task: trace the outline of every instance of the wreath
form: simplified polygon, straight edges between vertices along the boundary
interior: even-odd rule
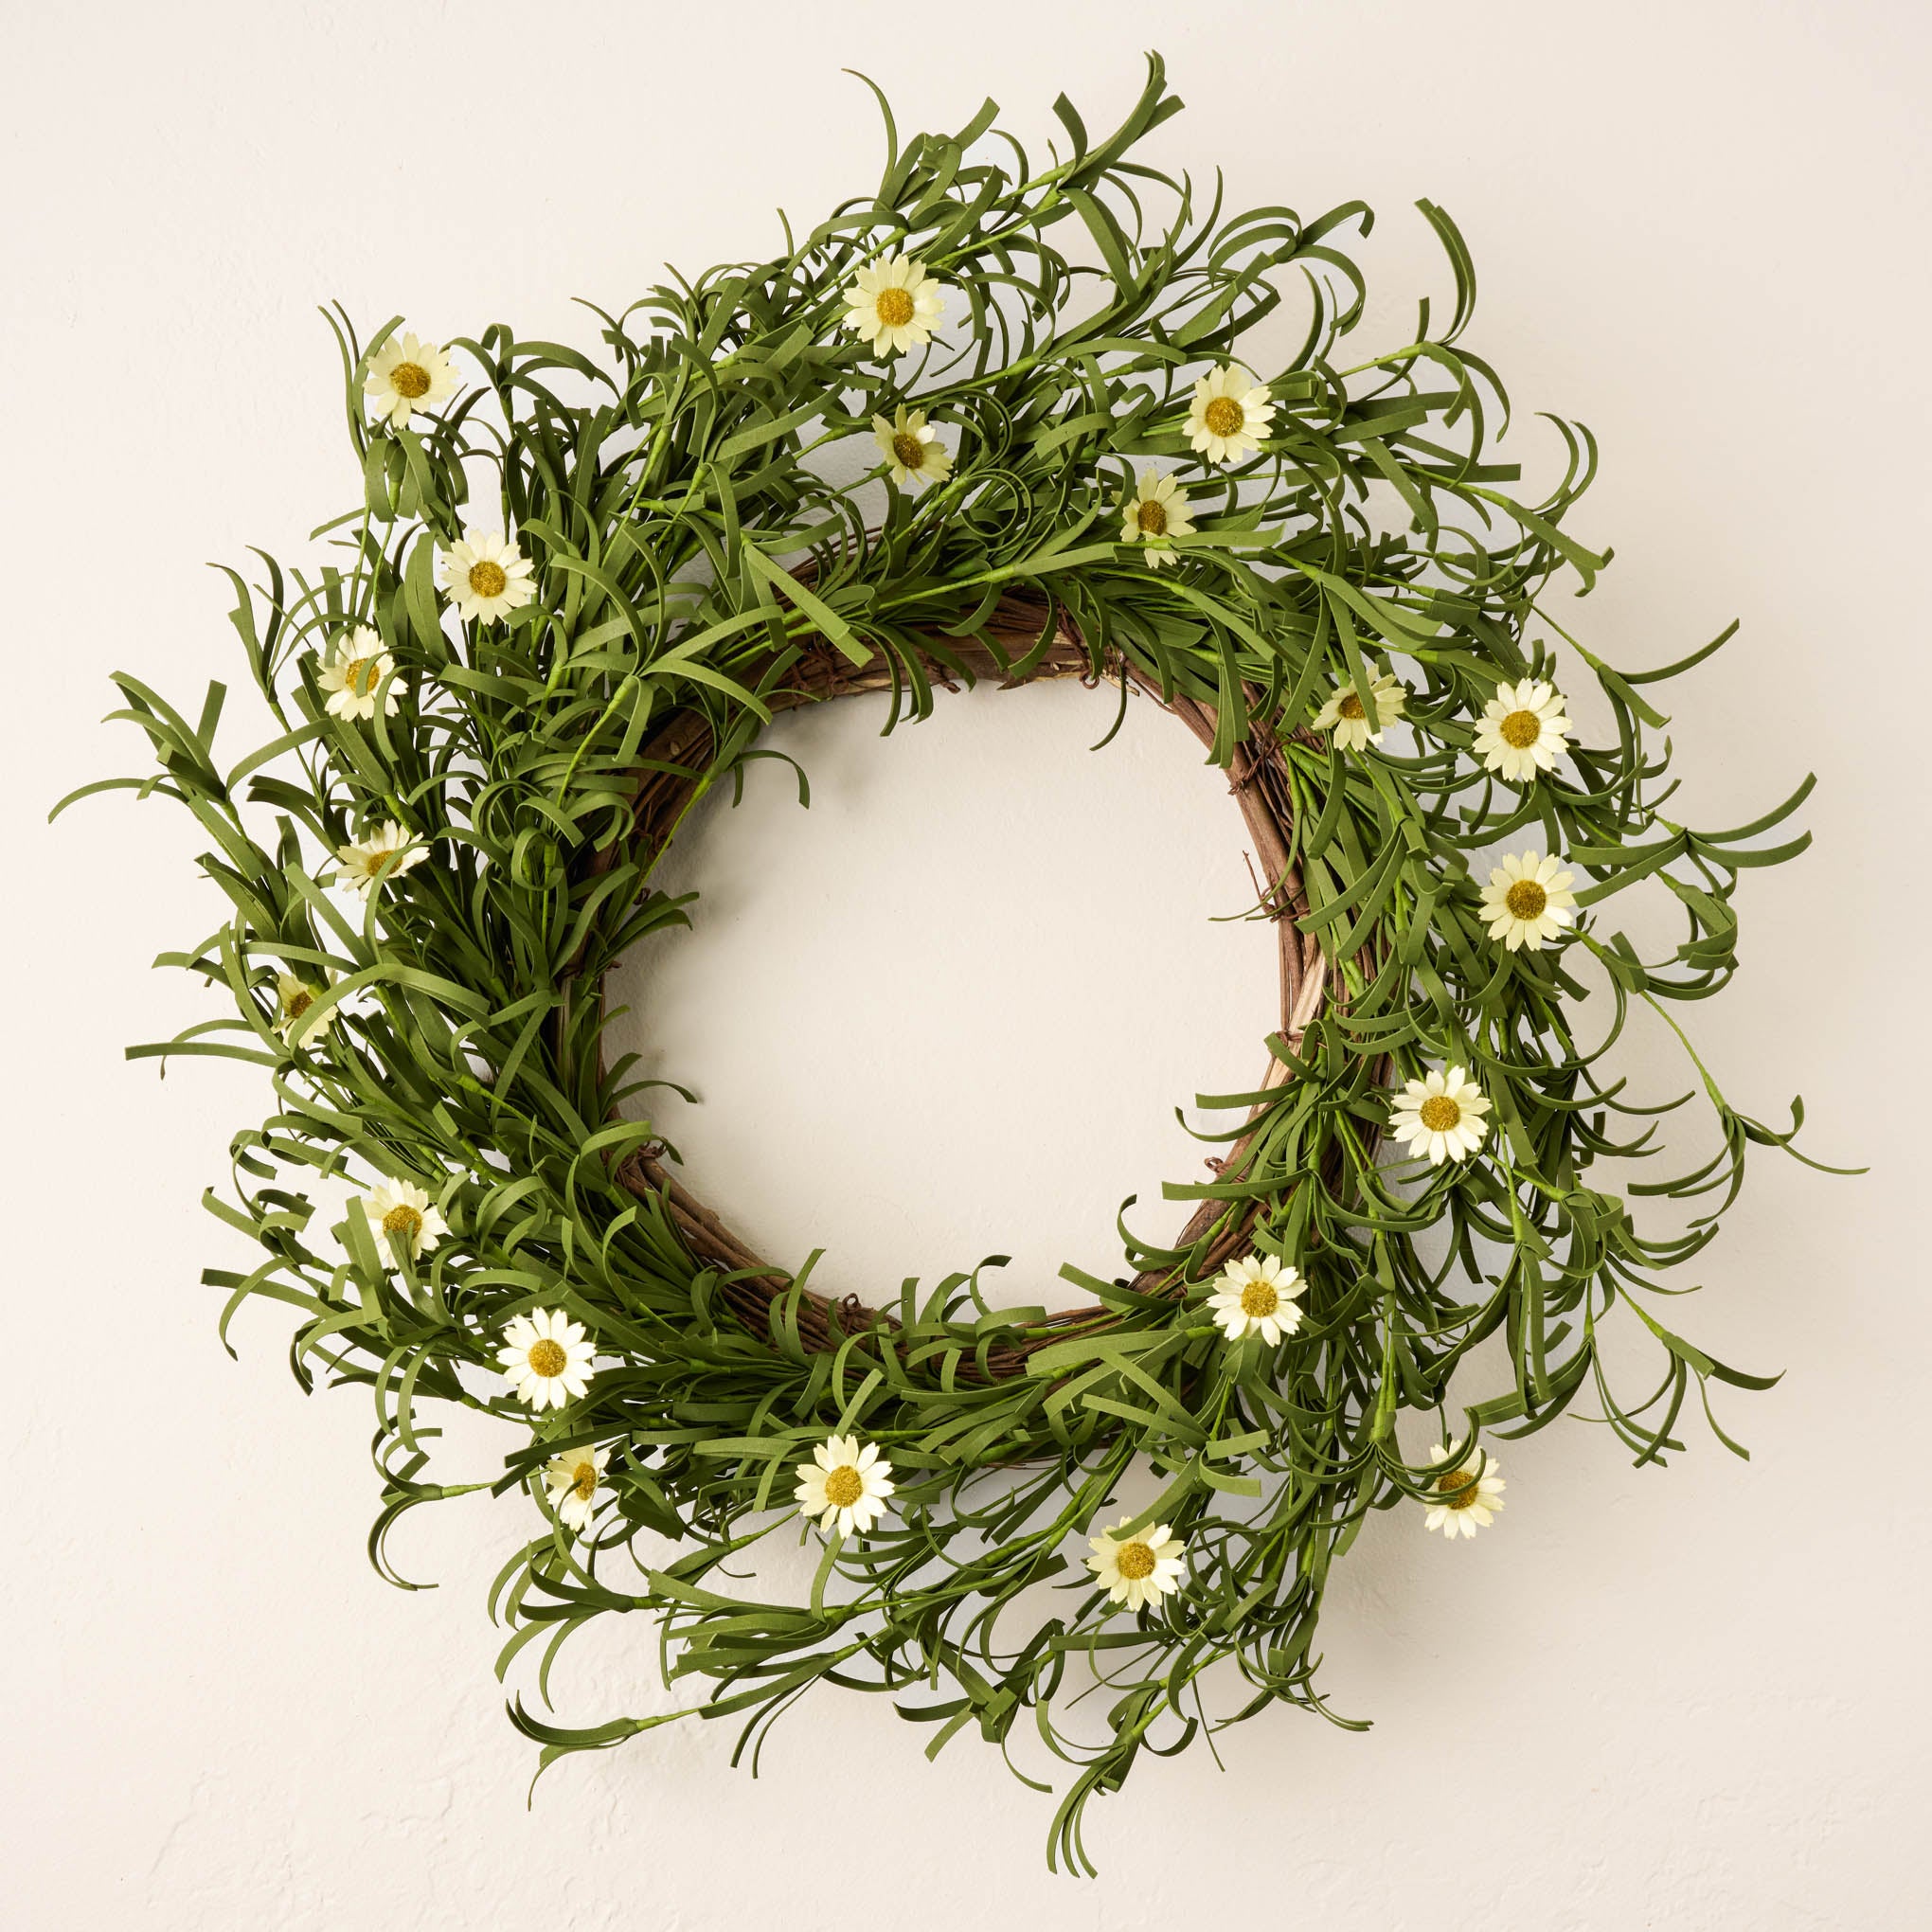
[[[600,323],[600,353],[490,330],[445,346],[386,325],[365,346],[335,311],[361,502],[323,529],[330,561],[232,581],[235,628],[274,731],[237,763],[217,761],[218,684],[194,721],[132,675],[116,679],[159,770],[114,781],[188,807],[226,908],[217,931],[167,962],[224,992],[234,1011],[134,1055],[239,1057],[267,1071],[274,1110],[233,1140],[234,1195],[206,1205],[263,1252],[250,1270],[209,1269],[227,1309],[265,1297],[297,1309],[294,1373],[371,1392],[384,1494],[370,1558],[402,1512],[472,1490],[525,1488],[546,1514],[493,1592],[510,1662],[614,1612],[658,1619],[666,1680],[756,1747],[770,1721],[819,1683],[889,1693],[938,1748],[969,1726],[1003,1749],[1027,1723],[1070,1769],[1047,1852],[1083,1869],[1082,1808],[1136,1762],[1280,1702],[1323,1713],[1315,1632],[1329,1571],[1374,1510],[1467,1538],[1504,1507],[1495,1441],[1539,1430],[1584,1392],[1641,1463],[1673,1451],[1690,1386],[1768,1385],[1714,1360],[1658,1318],[1659,1276],[1700,1253],[1740,1188],[1747,1148],[1793,1138],[1735,1111],[1684,1044],[1721,1144],[1680,1172],[1607,1191],[1589,1178],[1601,1159],[1655,1159],[1673,1100],[1636,1096],[1606,1064],[1629,1015],[1714,994],[1735,971],[1737,875],[1805,846],[1758,842],[1807,796],[1717,833],[1673,821],[1651,688],[1707,659],[1730,635],[1647,672],[1613,671],[1558,620],[1554,580],[1586,593],[1605,563],[1564,528],[1597,464],[1588,432],[1552,418],[1564,474],[1533,505],[1494,452],[1510,406],[1496,372],[1464,346],[1476,281],[1457,226],[1425,201],[1454,287],[1396,349],[1351,359],[1367,288],[1341,242],[1371,211],[1230,213],[1132,155],[1178,108],[1157,59],[1130,115],[1099,141],[1063,97],[1064,151],[1038,169],[986,105],[958,134],[900,140],[886,98],[884,176],[772,259],[675,279]],[[778,713],[857,692],[889,692],[891,724],[914,724],[956,688],[1065,677],[1174,715],[1241,802],[1281,983],[1253,1090],[1210,1097],[1209,1176],[1167,1188],[1193,1212],[1169,1244],[1119,1225],[1124,1260],[1061,1273],[1092,1298],[1072,1313],[989,1302],[977,1269],[883,1297],[755,1253],[689,1186],[631,1058],[606,1059],[606,971],[687,921],[653,873],[695,801],[742,776]],[[516,1419],[518,1439],[492,1484],[436,1479],[437,1404]],[[570,1728],[517,1697],[512,1721],[554,1757],[619,1743],[688,1709]],[[1683,939],[1651,961],[1602,913],[1634,886],[1674,898]],[[763,1539],[816,1539],[811,1590],[772,1601],[741,1577]],[[1657,1386],[1613,1389],[1598,1332],[1614,1315],[1642,1325],[1661,1350]],[[1492,1338],[1509,1368],[1451,1410],[1456,1371]],[[1690,1225],[1646,1231],[1643,1201],[1714,1196]],[[1261,367],[1254,331],[1306,311],[1299,347]],[[823,455],[851,444],[876,458],[856,483],[828,481]],[[1431,1418],[1426,1457],[1400,1445],[1403,1410]],[[1572,1025],[1585,993],[1607,1011],[1591,1045]],[[1605,729],[1588,742],[1569,705],[1583,687]]]

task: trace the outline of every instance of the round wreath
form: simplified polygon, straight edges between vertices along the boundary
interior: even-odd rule
[[[1066,153],[1038,171],[986,107],[955,136],[887,137],[884,178],[773,259],[678,280],[602,322],[601,356],[492,329],[446,349],[386,326],[365,349],[336,315],[363,502],[330,526],[334,561],[235,585],[234,622],[276,733],[225,770],[214,758],[220,686],[194,723],[133,676],[116,679],[161,770],[118,783],[179,799],[205,828],[225,922],[170,962],[227,990],[239,1012],[137,1053],[239,1056],[271,1070],[275,1111],[233,1142],[239,1204],[206,1204],[266,1253],[206,1282],[299,1309],[294,1370],[371,1388],[385,1495],[370,1554],[403,1510],[484,1485],[433,1480],[426,1401],[480,1407],[526,1425],[495,1488],[525,1486],[548,1513],[493,1594],[514,1654],[621,1610],[660,1617],[667,1681],[708,1680],[702,1715],[742,1719],[747,1738],[818,1682],[891,1692],[939,1746],[969,1725],[1001,1747],[1026,1720],[1074,1770],[1048,1848],[1079,1864],[1084,1801],[1119,1786],[1136,1758],[1281,1701],[1322,1711],[1313,1637],[1329,1569],[1373,1509],[1469,1536],[1502,1506],[1494,1435],[1540,1429],[1586,1387],[1640,1462],[1671,1450],[1690,1380],[1763,1386],[1685,1342],[1651,1312],[1655,1276],[1698,1253],[1739,1188],[1747,1142],[1786,1146],[1697,1074],[1723,1147],[1684,1175],[1603,1192],[1585,1178],[1601,1156],[1654,1156],[1658,1115],[1603,1067],[1629,1011],[1713,993],[1734,971],[1736,873],[1802,849],[1750,845],[1806,795],[1734,831],[1701,834],[1667,818],[1652,686],[1719,648],[1638,675],[1610,670],[1550,615],[1550,580],[1567,567],[1586,592],[1603,563],[1561,528],[1596,464],[1589,434],[1559,421],[1565,474],[1532,508],[1489,448],[1508,419],[1500,380],[1463,347],[1476,280],[1458,229],[1424,201],[1455,281],[1446,327],[1424,300],[1412,342],[1346,363],[1366,287],[1337,239],[1372,219],[1357,202],[1306,223],[1283,206],[1233,215],[1129,155],[1176,108],[1157,59],[1133,112],[1098,143],[1063,98]],[[606,969],[685,920],[652,874],[693,801],[742,770],[777,712],[856,691],[890,691],[894,722],[922,718],[945,689],[1069,676],[1174,713],[1239,797],[1280,958],[1281,1003],[1254,1090],[1204,1100],[1232,1117],[1178,1241],[1124,1240],[1118,1273],[1062,1272],[1093,1298],[1073,1314],[989,1305],[974,1274],[883,1301],[758,1256],[683,1181],[625,1061],[604,1060]],[[823,1544],[806,1601],[760,1601],[735,1583],[732,1560],[788,1525]],[[1661,1385],[1634,1402],[1612,1393],[1596,1331],[1626,1308],[1662,1345]],[[1654,964],[1597,911],[1639,881],[1674,896],[1687,932]],[[513,1720],[552,1757],[648,1730],[662,1714],[566,1729],[517,1701]],[[1301,345],[1260,380],[1242,350],[1290,294],[1309,311]],[[1455,1371],[1494,1336],[1510,1376],[1448,1420]],[[1635,1201],[1723,1194],[1688,1231],[1644,1233]],[[1594,1046],[1571,1030],[1586,970],[1612,1010]],[[1438,1417],[1436,1449],[1411,1460],[1394,1428],[1404,1408]],[[823,451],[877,446],[859,482],[827,480]],[[1587,683],[1607,741],[1586,746],[1567,703]],[[359,1172],[374,1182],[338,1220],[322,1184]],[[1109,1693],[1084,1733],[1064,1711],[1093,1685]]]

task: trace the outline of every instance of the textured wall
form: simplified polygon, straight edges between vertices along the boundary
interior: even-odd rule
[[[5,1920],[9,1926],[834,1928],[1278,1923],[1295,1927],[1854,1927],[1923,1922],[1925,1433],[1904,1380],[1922,1337],[1925,1266],[1900,1209],[1926,1068],[1922,868],[1926,254],[1925,27],[1906,5],[1058,5],[739,7],[133,6],[10,9],[4,224],[6,651],[11,1223],[6,1396]],[[210,1011],[145,960],[212,925],[185,821],[111,798],[43,830],[55,795],[136,760],[138,740],[97,727],[122,665],[179,694],[235,671],[216,559],[256,541],[286,554],[353,492],[321,298],[450,333],[492,319],[588,340],[573,294],[620,304],[657,271],[762,250],[775,201],[808,213],[872,177],[873,113],[841,65],[868,68],[915,123],[957,126],[990,90],[1043,148],[1062,86],[1098,126],[1132,97],[1143,45],[1161,45],[1191,110],[1156,137],[1173,166],[1226,166],[1236,199],[1375,204],[1376,342],[1402,340],[1414,292],[1445,288],[1413,198],[1440,200],[1465,226],[1483,281],[1474,344],[1506,373],[1538,461],[1537,406],[1583,416],[1602,435],[1606,475],[1578,528],[1619,557],[1577,620],[1613,661],[1661,663],[1743,617],[1743,640],[1674,692],[1690,819],[1734,824],[1816,768],[1814,853],[1744,887],[1745,973],[1698,1035],[1739,1104],[1774,1118],[1801,1087],[1817,1155],[1875,1164],[1858,1182],[1763,1160],[1683,1323],[1736,1361],[1792,1371],[1775,1392],[1726,1405],[1755,1458],[1738,1462],[1702,1431],[1670,1471],[1632,1471],[1606,1432],[1576,1422],[1515,1448],[1501,1527],[1449,1547],[1403,1512],[1371,1524],[1330,1598],[1327,1680],[1337,1710],[1378,1720],[1360,1737],[1279,1712],[1136,1779],[1092,1816],[1100,1883],[1047,1879],[1039,1850],[1049,1809],[964,1739],[933,1768],[884,1702],[824,1697],[778,1729],[758,1781],[728,1770],[723,1731],[686,1726],[555,1771],[526,1811],[530,1750],[501,1720],[482,1594],[528,1506],[471,1502],[410,1521],[399,1552],[434,1593],[391,1591],[365,1566],[369,1420],[357,1395],[301,1401],[274,1311],[250,1310],[223,1355],[198,1270],[236,1250],[193,1204],[258,1092],[248,1073],[185,1062],[162,1084],[118,1053]],[[1087,760],[1098,701],[1065,690],[964,700],[919,738],[878,742],[859,707],[793,726],[822,781],[809,817],[764,766],[741,814],[710,814],[684,860],[717,887],[686,956],[637,966],[664,1004],[641,1044],[707,1096],[686,1132],[715,1196],[780,1249],[825,1241],[858,1272],[1090,1251],[1118,1195],[1192,1160],[1169,1115],[1198,1088],[1245,1082],[1268,993],[1254,930],[1207,924],[1244,889],[1235,814],[1164,720]],[[943,996],[881,1006],[849,1055],[759,952],[779,933],[826,974],[924,979]],[[559,1675],[567,1716],[657,1708],[648,1629],[599,1633]],[[851,1155],[823,1190],[799,1190],[770,1149],[815,1131]],[[1065,1159],[1064,1135],[1099,1121],[1106,1171]],[[484,1469],[496,1444],[472,1423],[450,1454]]]

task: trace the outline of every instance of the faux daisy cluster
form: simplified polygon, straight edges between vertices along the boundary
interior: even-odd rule
[[[931,344],[950,293],[932,278],[925,261],[889,251],[859,268],[844,293],[844,325],[883,362]],[[1208,466],[1236,467],[1261,453],[1276,408],[1268,387],[1236,366],[1221,366],[1196,380],[1183,432],[1190,446]],[[1173,540],[1194,530],[1186,489],[1175,475],[1146,468],[1119,495],[1120,543],[1141,546],[1148,564],[1156,567],[1175,562]],[[890,418],[875,414],[871,424],[887,476],[897,488],[914,488],[946,480],[955,461],[922,411],[901,403]]]
[[[441,550],[437,560],[438,580],[449,605],[465,623],[494,625],[531,603],[538,595],[533,564],[519,543],[499,527],[478,522]],[[325,714],[348,726],[397,719],[405,690],[393,652],[377,628],[355,622],[309,653],[310,671]],[[393,434],[456,399],[464,388],[448,350],[434,342],[406,331],[392,334],[367,357],[363,398],[371,421]],[[426,841],[394,818],[383,818],[336,849],[332,884],[367,902],[430,856]],[[284,1022],[290,1021],[287,986],[278,979]],[[284,1027],[284,1037],[295,1041],[309,1029]],[[294,997],[315,992],[298,981]]]

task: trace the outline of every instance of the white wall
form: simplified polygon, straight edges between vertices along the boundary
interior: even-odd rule
[[[7,805],[11,1239],[6,1382],[5,1886],[9,1926],[837,1928],[1277,1923],[1294,1927],[1864,1928],[1924,1920],[1926,1429],[1912,1375],[1925,1338],[1923,1243],[1904,1215],[1923,1144],[1923,742],[1927,31],[1910,5],[1196,5],[639,7],[122,5],[9,9],[4,242]],[[778,1729],[759,1780],[729,1771],[722,1730],[685,1726],[555,1771],[526,1812],[530,1749],[501,1721],[482,1592],[528,1520],[516,1500],[423,1512],[398,1543],[432,1593],[398,1594],[365,1566],[369,1420],[358,1396],[299,1400],[274,1310],[245,1313],[227,1361],[198,1270],[238,1250],[194,1205],[259,1097],[249,1075],[185,1062],[162,1084],[119,1051],[211,1011],[145,961],[213,925],[184,820],[112,798],[44,830],[54,796],[139,758],[135,735],[97,726],[121,666],[179,695],[238,670],[210,559],[292,551],[351,494],[321,299],[452,333],[490,320],[588,338],[571,295],[622,302],[668,259],[693,266],[766,249],[775,201],[805,215],[873,176],[872,109],[841,65],[871,71],[914,125],[957,125],[992,91],[1042,148],[1063,86],[1098,127],[1127,102],[1156,43],[1192,108],[1155,141],[1173,166],[1226,166],[1234,198],[1376,205],[1377,321],[1392,342],[1417,288],[1444,286],[1412,200],[1430,195],[1463,223],[1483,281],[1476,335],[1523,405],[1579,414],[1602,436],[1606,474],[1581,525],[1619,561],[1578,617],[1613,662],[1660,663],[1742,616],[1740,644],[1673,692],[1690,819],[1732,824],[1816,768],[1815,851],[1744,888],[1745,969],[1732,995],[1690,1018],[1738,1102],[1771,1118],[1801,1088],[1816,1155],[1873,1164],[1853,1182],[1763,1159],[1683,1324],[1735,1360],[1791,1371],[1772,1394],[1726,1404],[1748,1466],[1704,1436],[1669,1470],[1632,1471],[1605,1431],[1572,1422],[1516,1448],[1498,1530],[1451,1548],[1402,1514],[1374,1523],[1331,1594],[1327,1677],[1337,1708],[1379,1720],[1360,1737],[1282,1711],[1136,1778],[1092,1816],[1098,1884],[1046,1876],[1046,1807],[968,1739],[932,1767],[883,1701],[824,1695]],[[709,1195],[780,1247],[828,1239],[859,1269],[1080,1250],[1116,1195],[1173,1172],[1168,1106],[1246,1066],[1267,997],[1248,932],[1205,924],[1243,886],[1234,814],[1162,720],[1086,760],[1094,701],[1061,690],[975,701],[882,747],[856,710],[797,725],[823,773],[820,809],[798,814],[766,766],[740,820],[713,817],[692,849],[718,903],[663,983],[708,1103],[688,1132]],[[887,1011],[855,1059],[798,1031],[755,950],[779,929],[826,971],[932,975],[962,991],[915,1016]],[[975,981],[1047,983],[1131,947],[1148,921],[1160,947],[1082,1020],[1011,1026]],[[566,1716],[653,1708],[648,1629],[607,1633],[560,1673]],[[815,1203],[756,1155],[751,1111],[856,1150]],[[1055,1125],[1086,1115],[1108,1123],[1108,1171],[1067,1170]],[[957,1187],[919,1199],[892,1163],[929,1131]],[[741,1033],[702,993],[710,974],[766,1001]],[[828,1834],[858,1813],[876,1835],[845,1881]],[[955,850],[984,922],[915,863]],[[1014,870],[970,851],[992,821]],[[1100,824],[1138,843],[1087,856]],[[1021,1078],[1062,1098],[1015,1109]]]

